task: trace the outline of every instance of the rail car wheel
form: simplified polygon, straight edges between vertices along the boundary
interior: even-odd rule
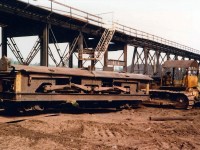
[[[180,109],[186,109],[188,107],[189,103],[188,99],[186,99],[188,98],[183,95],[179,95],[176,97],[175,104],[175,108]]]
[[[45,108],[39,105],[35,105],[31,106],[27,106],[23,107],[23,109],[24,113],[28,112],[32,112],[36,111],[41,112],[45,110]]]
[[[33,110],[40,111],[44,111],[46,109],[40,105],[36,105],[32,107]]]

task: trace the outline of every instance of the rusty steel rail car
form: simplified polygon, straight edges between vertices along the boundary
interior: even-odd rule
[[[12,109],[21,107],[25,109],[32,109],[36,107],[43,108],[51,104],[76,104],[82,107],[86,107],[90,106],[95,107],[119,107],[123,105],[132,105],[136,103],[144,101],[149,100],[149,83],[152,79],[149,77],[144,75],[138,74],[121,73],[104,71],[90,71],[85,69],[52,67],[32,66],[14,65],[10,65],[7,58],[3,57],[0,61],[0,96],[1,102],[6,109]]]

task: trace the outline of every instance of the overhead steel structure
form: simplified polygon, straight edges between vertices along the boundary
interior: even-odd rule
[[[7,56],[7,50],[8,46],[21,64],[29,65],[37,53],[40,51],[40,64],[43,66],[48,66],[49,55],[57,66],[64,66],[68,63],[69,67],[73,67],[73,54],[77,52],[78,67],[82,68],[85,61],[91,61],[91,69],[94,69],[95,65],[103,59],[104,70],[109,70],[113,68],[107,66],[123,66],[124,71],[127,71],[127,57],[128,51],[127,46],[129,45],[134,47],[132,63],[130,71],[133,72],[148,74],[152,74],[159,73],[159,67],[165,60],[172,59],[192,59],[200,61],[200,53],[199,51],[172,41],[167,40],[157,36],[122,25],[116,22],[114,27],[106,28],[104,23],[101,17],[94,15],[60,3],[55,0],[52,2],[56,5],[60,5],[64,8],[61,10],[51,8],[35,6],[21,1],[11,0],[0,0],[0,24],[2,28],[2,56]],[[14,37],[34,36],[32,35],[38,36],[38,39],[26,59],[23,56],[20,50],[15,42]],[[117,60],[108,60],[108,51],[116,51],[118,50],[123,50],[123,60],[115,59]],[[70,44],[68,50],[62,53],[59,48],[58,43],[66,43],[66,42]],[[49,46],[49,43],[54,43],[60,60],[55,59],[54,54]]]

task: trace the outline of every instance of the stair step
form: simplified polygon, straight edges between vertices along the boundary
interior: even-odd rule
[[[95,54],[94,58],[82,58],[82,60],[92,60],[99,61],[103,56],[105,52],[106,52],[110,42],[114,34],[115,30],[113,29],[105,29],[104,33],[102,35],[101,39],[100,39],[98,44],[97,45],[96,49],[94,50],[93,50],[92,54]],[[91,52],[86,53],[89,54],[91,54]]]

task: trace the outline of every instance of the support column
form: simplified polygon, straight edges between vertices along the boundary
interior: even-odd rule
[[[2,27],[2,57],[5,56],[7,57],[7,32],[6,29],[7,31],[6,27]]]
[[[50,25],[46,24],[43,30],[42,35],[40,35],[40,39],[41,43],[39,44],[41,44],[40,59],[40,65],[43,66],[48,66],[48,54],[49,38],[49,26]]]
[[[95,62],[96,64],[95,60],[91,60],[91,69],[92,71],[95,70]],[[90,55],[92,59],[93,58],[94,58],[95,53],[94,55],[94,53]]]
[[[83,36],[81,32],[80,35],[80,36],[78,40],[78,50],[79,48],[78,56],[79,60],[78,61],[78,68],[82,68],[83,66],[83,59],[82,61],[83,55]]]
[[[108,50],[106,50],[104,54],[104,67],[108,67],[108,62],[107,64],[108,58]]]
[[[156,51],[156,68],[154,73],[160,74],[160,70],[161,72],[160,67],[160,60],[159,62],[160,56],[160,52],[158,51]]]
[[[135,72],[134,71],[135,65],[135,59],[137,51],[137,47],[134,47],[134,50],[132,60],[131,69],[131,73]]]
[[[167,55],[167,60],[170,60],[170,54],[169,53],[165,54]]]
[[[144,54],[145,63],[144,66],[144,74],[148,74],[148,58],[149,50],[147,48],[143,48]]]
[[[178,56],[176,54],[175,56],[175,60],[178,60]]]
[[[73,54],[74,54],[73,52],[69,58],[69,68],[73,68]],[[70,48],[71,43],[70,42],[68,47]]]
[[[72,54],[69,58],[69,68],[73,68],[73,55],[75,53],[72,53]]]
[[[127,47],[128,47],[126,43],[124,46],[123,52],[124,54],[124,62],[123,71],[126,72],[127,72]]]

